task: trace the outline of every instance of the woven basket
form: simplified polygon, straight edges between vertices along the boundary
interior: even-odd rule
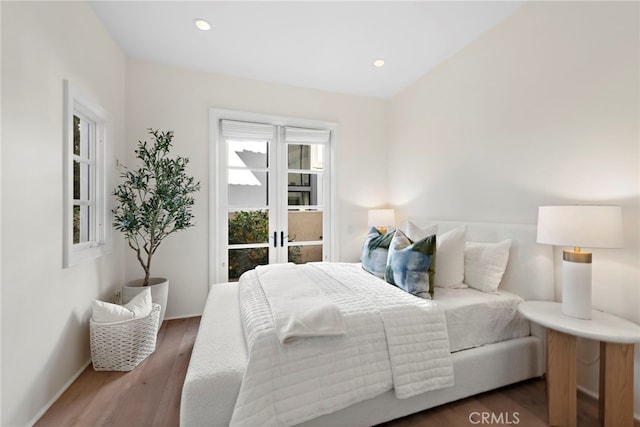
[[[151,312],[147,317],[111,323],[98,323],[90,319],[90,342],[93,367],[95,371],[131,371],[155,350],[160,310],[160,305],[154,303]]]

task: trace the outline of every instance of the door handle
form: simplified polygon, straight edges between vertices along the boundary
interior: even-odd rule
[[[284,232],[282,231],[280,232],[281,240],[281,247],[284,247]]]
[[[274,248],[277,248],[277,233],[275,230],[273,233],[273,242]]]

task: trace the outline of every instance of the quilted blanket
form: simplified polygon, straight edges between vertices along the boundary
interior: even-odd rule
[[[272,312],[255,271],[244,273],[239,284],[240,309],[249,355],[248,363],[231,420],[231,426],[286,426],[296,424],[376,396],[394,388],[397,398],[406,398],[428,391],[453,385],[453,372],[444,313],[431,300],[424,300],[408,294],[365,272],[357,264],[329,263],[312,263],[297,267],[314,282],[322,294],[339,307],[347,331],[346,335],[313,337],[300,339],[283,345],[276,335]]]

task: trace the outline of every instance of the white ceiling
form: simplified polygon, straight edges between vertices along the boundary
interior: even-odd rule
[[[95,1],[90,3],[113,37],[128,57],[193,69],[336,92],[384,98],[391,97],[407,87],[432,68],[457,52],[467,44],[511,14],[521,5],[523,1],[423,1],[415,2],[386,1],[296,2],[260,1],[254,2],[230,1]],[[213,28],[204,33],[193,26],[194,18],[206,18]],[[386,63],[382,68],[373,67],[372,61],[382,57]]]

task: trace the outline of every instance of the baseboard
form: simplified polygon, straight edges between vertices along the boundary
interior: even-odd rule
[[[580,385],[577,385],[576,387],[578,391],[580,391],[589,396],[597,400],[599,399],[599,397],[598,393],[584,387]]]
[[[91,362],[91,357],[83,365],[63,386],[47,403],[36,415],[28,424],[29,426],[33,426],[50,408],[72,384],[84,371],[88,367]]]
[[[202,316],[202,313],[199,313],[195,314],[189,314],[176,316],[166,317],[166,315],[164,320],[175,320]]]
[[[597,400],[599,399],[599,394],[582,386],[578,385],[577,384],[577,389],[582,392],[591,397]],[[639,422],[640,422],[640,414],[635,412],[634,413],[634,419]]]

